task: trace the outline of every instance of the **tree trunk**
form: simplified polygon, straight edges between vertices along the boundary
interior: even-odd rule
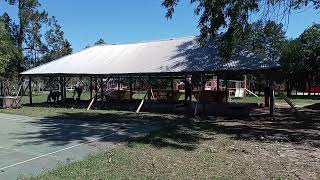
[[[23,0],[19,0],[18,11],[20,12],[18,13],[19,19],[19,30],[17,38],[17,42],[19,50],[21,54],[21,59],[18,61],[17,66],[18,73],[22,72],[23,70],[23,45],[24,35],[24,31],[25,27],[22,15],[22,11],[24,7],[24,5]]]
[[[289,77],[286,81],[286,86],[287,96],[289,97],[291,94],[291,88],[290,84],[290,80]]]

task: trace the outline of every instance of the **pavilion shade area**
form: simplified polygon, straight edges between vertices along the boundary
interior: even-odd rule
[[[218,49],[217,44],[213,42],[206,46],[200,46],[197,37],[188,37],[184,38],[147,42],[132,44],[106,45],[96,46],[71,55],[66,56],[56,60],[21,73],[21,75],[30,76],[49,76],[54,75],[65,76],[72,75],[76,76],[91,75],[115,75],[128,74],[177,73],[208,72],[250,70],[248,71],[263,70],[277,69],[280,67],[278,59],[271,59],[260,57],[245,50],[239,51],[234,55],[228,63],[224,63],[223,59],[218,56]]]

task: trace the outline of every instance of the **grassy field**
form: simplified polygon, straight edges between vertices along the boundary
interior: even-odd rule
[[[312,97],[304,96],[294,96],[290,97],[291,101],[296,104],[311,104],[320,103],[320,96],[310,96]],[[264,102],[264,98],[263,96],[257,97],[252,96],[248,96],[244,98],[231,98],[231,102],[246,103],[262,103]],[[48,93],[39,93],[33,95],[33,102],[36,103],[41,103],[46,102]],[[145,92],[138,92],[134,94],[133,98],[136,99],[141,99],[145,96]],[[82,95],[82,100],[89,100],[90,98],[90,93],[85,91]],[[22,104],[28,104],[29,102],[29,97],[25,95],[22,99]],[[287,103],[280,97],[276,96],[275,102],[278,103]],[[72,97],[72,93],[68,91],[67,96],[68,97]],[[184,96],[181,96],[180,100],[184,100]]]
[[[157,148],[151,145],[147,145],[136,143],[130,143],[126,146],[121,146],[110,152],[102,152],[96,155],[88,157],[84,160],[48,172],[39,176],[31,177],[25,179],[105,179],[288,179],[295,178],[290,172],[286,171],[286,166],[265,156],[257,157],[252,157],[255,152],[242,147],[244,142],[238,141],[233,141],[225,137],[218,137],[214,142],[202,144],[198,149],[192,151],[188,151],[172,148]],[[256,148],[255,144],[250,143],[251,148]]]
[[[119,145],[111,151],[102,151],[97,154],[90,156],[83,160],[59,167],[53,170],[48,171],[38,176],[24,176],[24,179],[156,179],[320,179],[320,153],[319,130],[320,112],[312,112],[312,124],[303,125],[304,122],[298,121],[289,113],[277,111],[282,114],[275,120],[265,117],[245,119],[234,119],[218,117],[209,117],[202,119],[194,117],[146,113],[139,114],[123,111],[106,111],[100,110],[88,111],[84,109],[33,107],[25,106],[19,109],[0,110],[0,113],[9,113],[44,118],[72,119],[90,121],[101,121],[102,123],[131,121],[144,123],[157,122],[162,128],[142,138],[129,139],[127,144]],[[294,100],[295,103],[319,103],[318,99],[309,99],[299,98]],[[43,102],[47,95],[34,95],[34,102]],[[254,102],[258,99],[252,97],[248,97],[244,99],[233,99],[241,102]],[[264,101],[261,97],[258,101]]]
[[[304,142],[292,142],[293,136],[286,132],[293,127],[288,127],[288,123],[275,127],[273,123],[279,123],[269,119],[256,121],[250,120],[234,120],[219,118],[200,119],[182,116],[147,114],[138,115],[129,112],[95,111],[82,116],[94,120],[98,119],[106,122],[111,119],[118,122],[123,120],[136,121],[155,121],[161,123],[163,128],[143,138],[130,139],[127,144],[121,145],[110,151],[102,151],[83,160],[48,171],[38,176],[25,177],[25,179],[120,179],[320,179],[320,149]],[[50,112],[51,116],[59,117],[65,113],[63,109],[55,109]],[[77,116],[80,109],[75,112],[69,112],[68,118],[82,118]],[[305,137],[296,131],[297,137]],[[278,134],[271,134],[277,129]],[[312,139],[303,139],[307,142]],[[249,125],[253,129],[248,129]],[[269,132],[270,128],[274,130]],[[282,141],[279,137],[283,137]]]

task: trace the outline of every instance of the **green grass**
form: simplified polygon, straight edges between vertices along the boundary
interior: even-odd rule
[[[61,166],[53,170],[47,171],[37,176],[28,176],[24,179],[296,179],[297,177],[311,179],[315,177],[320,177],[320,163],[312,160],[313,158],[306,159],[292,158],[300,156],[304,158],[306,154],[312,151],[308,145],[302,147],[291,143],[281,143],[271,140],[266,142],[255,139],[265,135],[273,136],[273,133],[267,132],[270,128],[289,129],[286,133],[293,130],[286,125],[282,127],[270,126],[268,119],[259,119],[256,124],[252,119],[248,121],[234,120],[218,118],[201,119],[175,115],[169,115],[146,113],[138,114],[122,111],[105,111],[101,110],[89,111],[82,109],[35,107],[25,107],[18,109],[0,110],[0,113],[6,113],[24,115],[42,118],[74,119],[79,120],[113,122],[138,122],[147,123],[151,121],[159,123],[163,128],[150,134],[146,137],[130,139],[127,144],[121,145],[110,151],[102,151],[83,160]],[[318,99],[295,98],[294,103],[319,103]],[[253,97],[248,97],[243,99],[236,99],[240,102],[263,102],[263,98],[257,99]],[[35,95],[34,102],[41,102],[47,96],[43,95]],[[248,133],[241,137],[240,133]],[[287,134],[280,134],[280,136],[287,136]],[[265,127],[261,124],[266,121]],[[281,102],[278,98],[276,102]]]
[[[146,179],[294,179],[298,177],[295,173],[307,173],[311,171],[309,162],[293,162],[294,160],[284,157],[294,149],[291,145],[274,142],[265,143],[257,141],[250,141],[235,139],[228,135],[220,133],[208,123],[204,123],[200,122],[196,119],[188,119],[176,116],[176,123],[170,122],[165,127],[158,131],[156,131],[145,137],[137,139],[132,139],[125,145],[120,145],[116,148],[110,151],[101,151],[100,153],[88,157],[83,160],[59,167],[58,168],[44,173],[37,176],[25,177],[25,179],[37,180],[40,179]],[[290,168],[298,171],[294,173],[289,171]],[[275,154],[275,152],[280,152],[281,156]],[[283,153],[284,149],[289,151]]]
[[[314,96],[309,97],[307,96],[293,96],[289,98],[292,102],[298,105],[311,104],[320,103],[320,97]],[[252,96],[248,96],[244,98],[233,98],[232,97],[231,102],[244,103],[264,103],[264,98],[263,96],[257,97]],[[47,101],[47,93],[37,93],[33,94],[33,103],[42,103]],[[145,92],[141,91],[134,94],[133,98],[136,99],[141,99],[145,96]],[[89,100],[90,98],[90,93],[88,92],[84,92],[82,96],[82,100]],[[25,95],[22,99],[22,104],[28,104],[29,102],[29,97]],[[277,96],[275,100],[276,103],[286,103],[282,98]],[[67,96],[68,97],[72,97],[72,93],[68,91]],[[180,96],[180,100],[184,100],[184,96]]]
[[[235,142],[222,138],[216,140],[216,142],[200,148],[195,151],[186,151],[168,148],[159,149],[149,145],[144,145],[132,143],[127,146],[121,146],[110,152],[102,152],[96,155],[88,157],[84,160],[73,163],[67,166],[63,166],[59,168],[41,175],[28,178],[33,180],[42,179],[122,179],[271,179],[274,177],[290,177],[290,174],[281,172],[285,170],[281,164],[267,160],[262,163],[257,159],[253,161],[244,160],[241,156],[241,151],[232,151],[231,147],[236,145]]]

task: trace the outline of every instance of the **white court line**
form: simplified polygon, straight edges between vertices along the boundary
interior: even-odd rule
[[[38,156],[30,159],[26,160],[10,165],[0,168],[0,171],[4,171],[6,169],[16,166],[32,161],[38,159],[54,154],[70,149],[75,148],[73,147],[81,146],[81,145],[90,143],[96,141],[100,140],[104,138],[115,134],[119,132],[115,132],[110,134],[109,134],[105,136],[99,137],[101,138],[97,138],[90,140],[89,140],[86,142],[78,144],[68,147],[52,152]]]

